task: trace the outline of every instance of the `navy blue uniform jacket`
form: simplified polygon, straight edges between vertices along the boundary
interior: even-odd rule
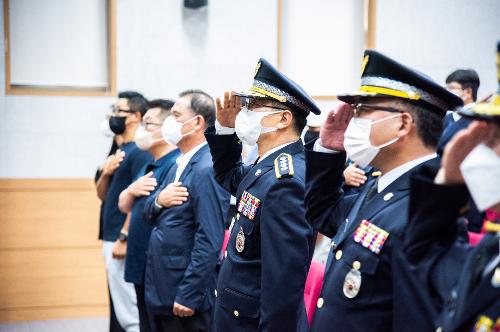
[[[216,281],[216,268],[219,260],[224,231],[224,223],[229,203],[229,194],[215,181],[209,149],[206,145],[193,155],[180,177],[179,181],[189,190],[189,200],[183,204],[166,209],[157,209],[154,202],[159,193],[169,183],[174,182],[177,165],[172,167],[160,189],[148,199],[145,205],[145,220],[154,223],[155,227],[152,231],[149,244],[145,278],[145,300],[148,307],[156,314],[172,315],[172,308],[174,301],[180,304],[200,312],[208,310],[213,306]]]
[[[327,265],[322,289],[312,324],[312,331],[392,331],[393,301],[392,252],[401,249],[400,238],[407,221],[411,170],[402,175],[381,192],[360,206],[374,182],[367,183],[359,194],[345,196],[341,188],[343,181],[342,174],[346,157],[345,153],[328,154],[306,150],[306,215],[316,230],[332,238],[332,254]],[[363,219],[379,232],[388,232],[388,237],[378,253],[368,245],[356,241],[355,234]],[[351,293],[344,291],[350,287],[346,277],[353,270],[358,270],[361,277],[360,291]],[[437,162],[435,158],[423,164]]]
[[[399,286],[395,295],[395,307],[399,309],[396,325],[402,328],[412,326],[412,331],[435,330],[439,327],[441,331],[472,331],[474,327],[482,318],[484,322],[491,320],[492,326],[500,317],[500,280],[494,283],[493,275],[500,267],[498,262],[485,272],[486,267],[498,254],[499,237],[494,234],[487,234],[477,247],[473,248],[458,240],[460,232],[457,220],[460,215],[460,210],[466,205],[469,195],[465,186],[438,185],[433,183],[433,177],[423,173],[412,178],[411,192],[410,219],[405,234],[403,255],[395,256],[399,268],[395,276]]]
[[[215,135],[213,126],[206,133],[214,162],[214,167],[217,180],[237,199],[235,220],[232,224],[227,250],[219,275],[217,290],[218,294],[214,314],[214,323],[216,331],[306,331],[308,327],[303,298],[304,286],[313,249],[312,236],[312,228],[305,219],[304,204],[304,181],[305,169],[303,143],[299,140],[280,149],[253,166],[245,166],[241,161],[241,144],[236,135]],[[282,154],[288,154],[291,158],[292,175],[278,179],[276,173],[280,165],[278,156],[287,157]],[[238,232],[244,239],[244,245],[237,248]]]

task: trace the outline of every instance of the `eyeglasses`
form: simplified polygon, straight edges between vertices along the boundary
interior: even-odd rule
[[[265,107],[274,109],[285,110],[283,111],[289,110],[289,109],[277,107],[274,104],[274,103],[271,105],[266,105],[262,103],[257,102],[258,99],[246,97],[241,97],[241,102],[243,107],[245,107],[249,109],[252,109],[261,107]]]
[[[115,114],[120,113],[127,113],[131,114],[136,113],[135,111],[131,110],[126,110],[120,109],[114,105],[110,105],[111,113]]]
[[[162,123],[161,123],[146,122],[142,124],[145,129],[148,129],[148,127],[153,126],[157,128],[162,126]]]
[[[355,110],[355,115],[358,115],[364,112],[373,111],[383,111],[395,113],[403,113],[407,112],[396,108],[384,106],[377,105],[365,104],[360,103],[358,104],[353,104],[352,106]]]

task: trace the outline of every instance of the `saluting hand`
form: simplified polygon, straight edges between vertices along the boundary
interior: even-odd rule
[[[115,154],[108,156],[103,166],[102,171],[102,175],[111,176],[118,168],[123,160],[125,156],[125,152],[119,149],[115,152]]]
[[[445,148],[442,156],[441,167],[434,181],[439,184],[458,184],[465,183],[460,169],[460,165],[468,154],[479,144],[485,140],[488,134],[488,124],[484,122],[475,121],[470,124],[468,128],[460,131],[449,141]]]
[[[367,178],[365,175],[365,173],[362,169],[358,168],[356,163],[353,163],[346,168],[343,173],[345,180],[345,184],[351,186],[358,187],[366,182]]]
[[[344,151],[344,134],[347,127],[353,115],[353,108],[349,104],[341,102],[334,110],[330,111],[325,122],[321,128],[320,133],[321,145],[328,149],[339,151]]]
[[[158,196],[157,201],[158,204],[166,208],[181,205],[188,200],[189,194],[186,187],[181,186],[182,182],[175,182],[168,185],[162,190]]]
[[[235,128],[235,120],[237,115],[240,111],[242,107],[241,102],[241,98],[235,95],[233,91],[226,91],[224,94],[224,100],[222,105],[220,98],[216,97],[216,117],[218,122],[224,127]]]
[[[149,196],[152,191],[156,188],[157,184],[157,180],[153,177],[153,173],[152,171],[138,179],[130,185],[129,184],[128,190],[132,195],[136,197],[143,196]]]
[[[174,301],[173,310],[174,315],[181,317],[185,317],[194,315],[195,311],[194,310],[180,304]]]

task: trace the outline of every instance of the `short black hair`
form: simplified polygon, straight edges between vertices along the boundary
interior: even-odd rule
[[[213,97],[207,93],[201,90],[197,89],[192,89],[181,92],[179,95],[181,97],[190,96],[190,107],[196,115],[200,115],[204,118],[207,128],[214,125],[216,116],[215,107],[215,103]]]
[[[146,112],[148,108],[148,102],[146,98],[141,94],[139,92],[133,91],[123,91],[118,94],[118,98],[121,98],[128,99],[128,104],[131,110],[135,112],[139,112],[142,117]]]
[[[422,106],[399,100],[398,101],[404,111],[408,111],[412,116],[417,129],[417,134],[421,139],[425,146],[430,147],[428,148],[436,149],[443,131],[443,122],[442,117],[437,114],[437,113],[427,109],[424,109]]]
[[[173,106],[175,102],[171,100],[167,99],[155,99],[148,102],[148,109],[156,108],[160,108],[161,112],[160,112],[159,116],[162,121],[166,119],[171,113],[171,109]]]
[[[457,82],[461,85],[462,89],[471,88],[473,101],[477,101],[477,92],[480,85],[480,80],[478,75],[476,71],[472,69],[458,69],[449,74],[446,80],[446,84],[453,82]]]

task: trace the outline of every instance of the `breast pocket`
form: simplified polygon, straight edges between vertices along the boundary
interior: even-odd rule
[[[234,240],[234,244],[236,251],[240,256],[248,258],[254,257],[260,253],[260,240],[257,229],[256,221],[251,221],[241,214],[239,218],[235,223],[233,231],[236,234]]]
[[[381,288],[381,280],[384,283],[390,283],[390,279],[383,281],[381,277],[379,269],[380,261],[379,257],[366,248],[353,241],[344,246],[341,256],[337,251],[335,257],[339,262],[333,268],[338,270],[334,271],[337,281],[337,295],[349,302],[358,305],[367,305],[372,303],[377,297],[376,293],[383,292]]]

